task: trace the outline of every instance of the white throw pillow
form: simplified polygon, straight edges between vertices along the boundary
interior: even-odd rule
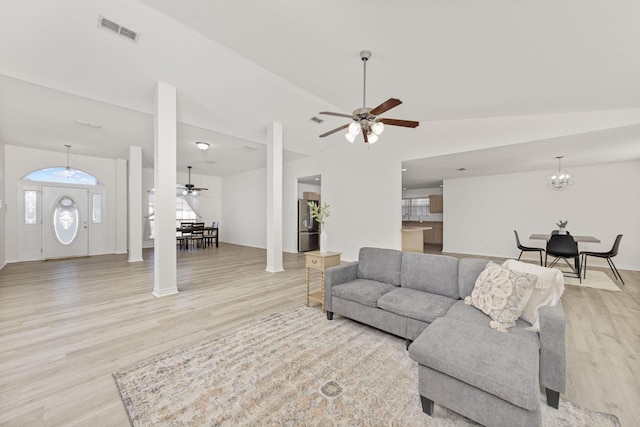
[[[471,295],[465,298],[464,302],[481,310],[491,318],[490,327],[507,333],[506,329],[515,325],[523,310],[530,298],[538,277],[532,274],[515,272],[490,261],[478,277]]]
[[[532,294],[520,317],[524,320],[532,324],[532,328],[526,328],[535,331],[539,331],[539,324],[538,309],[543,306],[548,305],[553,306],[559,301],[564,291],[564,278],[562,273],[558,269],[552,268],[548,268],[515,260],[508,260],[501,265],[510,270],[522,273],[536,274],[538,280]]]

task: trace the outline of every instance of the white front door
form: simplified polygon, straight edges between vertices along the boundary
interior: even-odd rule
[[[88,190],[79,188],[49,187],[43,185],[42,190],[42,259],[88,256],[88,229],[89,225],[88,208]]]

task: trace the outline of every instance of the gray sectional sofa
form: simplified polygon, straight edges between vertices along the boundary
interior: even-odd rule
[[[357,262],[329,268],[325,276],[325,307],[329,321],[336,314],[361,322],[406,339],[411,358],[418,362],[420,395],[424,412],[431,415],[436,402],[484,425],[540,425],[540,386],[546,389],[548,405],[557,408],[560,393],[565,391],[566,362],[565,357],[565,318],[561,303],[539,309],[540,332],[527,330],[531,325],[521,319],[506,333],[489,328],[490,318],[481,311],[463,302],[464,298],[471,294],[478,276],[486,267],[488,260],[402,252],[388,249],[362,248]]]

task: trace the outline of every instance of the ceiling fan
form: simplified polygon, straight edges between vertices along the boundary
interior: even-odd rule
[[[368,60],[372,55],[370,51],[362,50],[360,54],[364,67],[363,107],[355,110],[351,115],[332,112],[320,112],[320,114],[351,118],[354,123],[347,124],[320,135],[320,137],[325,137],[344,129],[349,128],[348,132],[345,136],[349,142],[353,143],[357,134],[362,133],[365,143],[372,144],[376,142],[379,136],[384,130],[384,125],[407,127],[414,128],[419,125],[419,121],[413,121],[383,118],[378,117],[378,116],[402,103],[402,101],[396,98],[391,98],[374,108],[366,107],[366,64]]]
[[[199,191],[209,190],[206,188],[195,187],[195,185],[191,184],[191,170],[192,166],[187,166],[189,171],[189,179],[188,184],[184,185],[182,193],[184,195],[197,195]]]

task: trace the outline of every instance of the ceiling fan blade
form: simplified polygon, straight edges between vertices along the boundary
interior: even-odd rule
[[[204,190],[208,191],[210,189],[206,188],[202,188],[196,187],[198,188],[193,188],[193,190],[200,191],[206,191]]]
[[[320,112],[319,114],[329,115],[341,117],[351,118],[354,116],[347,114],[331,112]]]
[[[325,137],[337,132],[344,129],[348,128],[350,124],[346,124],[342,126],[332,130],[323,134],[319,135],[319,137]]]
[[[414,128],[419,126],[419,122],[417,121],[413,121],[394,119],[383,118],[378,120],[386,125],[398,126]]]
[[[365,144],[366,143],[368,143],[368,137],[367,132],[364,128],[362,131],[362,132]]]
[[[379,115],[403,103],[402,102],[402,101],[398,99],[394,98],[391,98],[386,101],[371,110],[370,113],[371,114],[375,116]]]

